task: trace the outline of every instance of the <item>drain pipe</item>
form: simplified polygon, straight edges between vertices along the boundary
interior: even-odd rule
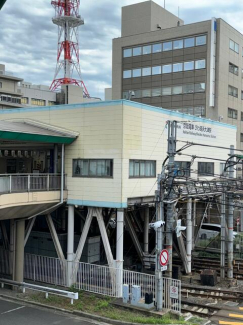
[[[61,167],[61,204],[63,203],[64,195],[64,144],[62,144],[62,152]]]

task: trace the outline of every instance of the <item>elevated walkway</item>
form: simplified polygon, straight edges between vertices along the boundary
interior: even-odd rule
[[[61,175],[51,174],[15,174],[5,175],[0,175],[0,220],[28,218],[44,212],[48,212],[58,204],[61,203]],[[63,189],[63,200],[67,200],[67,191]]]

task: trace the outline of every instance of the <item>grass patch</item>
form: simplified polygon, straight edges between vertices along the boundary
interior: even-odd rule
[[[74,305],[71,305],[69,300],[65,298],[57,296],[51,295],[46,300],[43,293],[38,293],[32,294],[26,297],[29,301],[33,301],[38,302],[43,304],[47,304],[52,306],[70,310],[76,310],[92,314],[94,315],[106,317],[115,320],[119,320],[143,324],[186,324],[190,325],[195,324],[199,324],[195,322],[185,322],[181,316],[179,319],[172,315],[158,316],[158,317],[153,315],[149,316],[142,312],[125,309],[114,306],[110,303],[115,299],[108,297],[102,297],[91,294],[81,291],[79,291],[79,299],[74,301]]]

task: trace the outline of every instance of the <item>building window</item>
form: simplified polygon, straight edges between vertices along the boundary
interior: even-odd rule
[[[177,176],[181,176],[184,177],[182,176],[190,177],[190,168],[191,164],[190,162],[182,161],[175,161],[176,172]]]
[[[152,89],[152,97],[156,97],[161,96],[161,88],[156,88]]]
[[[161,66],[154,66],[156,67],[152,67],[152,75],[156,75],[161,74],[162,68],[161,70]]]
[[[171,87],[162,87],[162,96],[172,95],[171,94]]]
[[[194,70],[194,61],[189,61],[191,62],[184,62],[184,71]]]
[[[151,67],[145,67],[147,68],[142,68],[142,76],[150,76],[151,74]]]
[[[172,94],[175,95],[182,94],[182,86],[173,86],[172,89]]]
[[[141,69],[133,69],[132,73],[132,77],[141,77]]]
[[[143,97],[142,96],[142,91],[140,90],[135,90],[134,93],[134,98],[133,96],[134,99],[139,98]]]
[[[25,104],[25,105],[29,103],[29,101],[28,97],[22,97],[21,100],[21,104]]]
[[[138,160],[130,160],[129,163],[129,177],[131,178],[135,177],[134,178],[142,177],[140,178],[147,177],[151,177],[149,178],[156,177],[156,161]]]
[[[230,49],[237,53],[239,53],[239,44],[238,44],[232,40],[230,39],[229,45]]]
[[[207,44],[206,43],[206,35],[201,35],[203,36],[197,36],[196,39],[196,46],[199,46]]]
[[[203,60],[199,60],[195,61],[195,69],[204,69],[206,66],[206,62],[204,58]]]
[[[195,86],[195,92],[205,92],[205,83],[196,83]]]
[[[238,66],[235,65],[231,63],[229,63],[229,72],[230,72],[238,76],[239,70]]]
[[[162,72],[163,74],[167,73],[171,73],[172,71],[172,65],[170,64],[168,65],[163,65],[162,68]]]
[[[178,49],[182,49],[183,47],[183,40],[176,40],[174,41],[173,42],[173,50]]]
[[[0,88],[2,88],[2,82],[0,82]]]
[[[74,159],[73,162],[73,177],[112,177],[113,175],[113,160],[109,159]]]
[[[138,56],[142,54],[142,48],[140,47],[136,47],[138,48],[133,48],[133,56]]]
[[[31,104],[33,105],[40,106],[45,106],[46,101],[45,100],[32,98],[31,100]]]
[[[143,99],[145,97],[151,97],[151,89],[144,89],[146,90],[142,90],[142,95]]]
[[[123,52],[123,57],[125,58],[133,56],[132,55],[132,49],[124,49]]]
[[[188,38],[184,40],[184,46],[185,48],[194,47],[195,45],[195,39],[193,36],[192,38]]]
[[[151,54],[151,45],[146,45],[148,46],[143,46],[143,53],[144,55],[149,54]]]
[[[228,108],[228,118],[237,119],[238,115],[238,111],[234,109]]]
[[[243,133],[240,133],[240,142],[243,142]]]
[[[194,93],[194,84],[186,84],[188,85],[183,85],[183,93],[186,94]]]
[[[163,45],[163,51],[168,51],[172,50],[172,42],[164,42]]]
[[[48,101],[48,106],[52,106],[56,105],[56,102],[52,101]]]
[[[132,71],[130,70],[127,70],[123,71],[123,78],[126,79],[127,78],[131,78]]]
[[[210,176],[214,175],[214,163],[212,162],[198,162],[198,175]]]
[[[173,72],[178,72],[183,71],[183,64],[181,63],[176,63],[174,64],[173,65]]]
[[[154,44],[152,47],[152,52],[155,53],[162,52],[162,44]]]
[[[241,91],[241,98],[243,101],[243,91]]]
[[[238,98],[238,89],[234,87],[229,85],[228,88],[228,94],[231,96]]]

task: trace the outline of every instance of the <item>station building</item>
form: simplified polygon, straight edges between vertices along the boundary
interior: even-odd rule
[[[131,253],[125,256],[123,252],[128,250],[128,245],[135,247],[136,254],[143,266],[144,253],[152,254],[154,247],[154,235],[147,225],[154,219],[155,191],[157,187],[157,174],[161,173],[162,164],[167,155],[167,120],[178,120],[177,138],[177,149],[182,148],[187,140],[195,143],[229,148],[231,144],[236,146],[236,130],[235,126],[145,104],[123,100],[113,101],[14,109],[4,109],[0,111],[0,189],[1,195],[0,216],[2,232],[2,248],[8,248],[12,257],[15,261],[15,280],[23,280],[24,247],[30,251],[39,235],[44,240],[40,216],[46,216],[47,231],[52,235],[48,245],[55,245],[55,255],[61,259],[67,259],[70,263],[81,260],[85,243],[95,236],[100,236],[100,245],[95,240],[97,251],[87,261],[107,263],[111,268],[119,262],[119,268],[124,264],[132,266]],[[183,151],[175,158],[178,169],[186,177],[209,179],[216,178],[221,174],[229,152],[226,149],[195,145]],[[109,228],[111,218],[116,220],[117,237]],[[37,254],[48,255],[47,246]],[[36,232],[34,237],[29,235],[34,228]],[[66,243],[61,243],[64,233]],[[103,246],[103,257],[99,250]],[[94,216],[98,222],[91,222]],[[140,230],[138,219],[143,226]],[[197,157],[192,164],[192,156]],[[71,276],[73,272],[69,271],[69,281]],[[136,219],[139,225],[132,223]],[[123,245],[124,235],[127,239]]]

